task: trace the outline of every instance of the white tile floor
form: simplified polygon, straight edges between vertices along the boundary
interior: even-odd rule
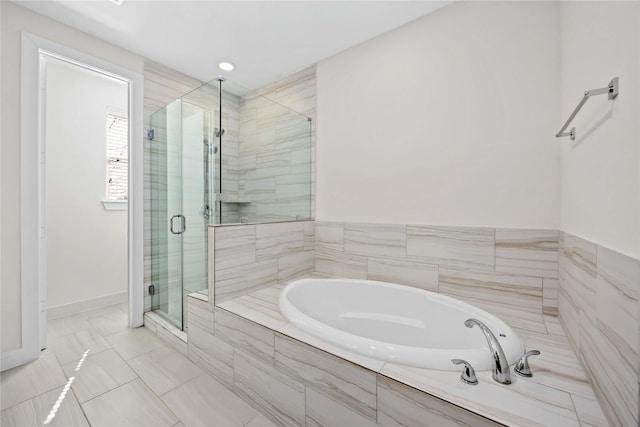
[[[169,345],[144,328],[132,330],[127,328],[126,306],[119,305],[50,321],[48,327],[48,346],[37,361],[0,373],[1,427],[43,426],[60,397],[64,396],[54,418],[46,425],[57,426],[101,426],[118,427],[205,426],[209,427],[244,426],[261,427],[273,424]],[[70,389],[65,393],[65,386],[70,383]]]

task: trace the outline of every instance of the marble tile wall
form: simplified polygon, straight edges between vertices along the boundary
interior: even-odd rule
[[[558,305],[557,293],[558,273],[558,230],[544,230],[430,226],[328,222],[316,222],[316,241],[315,268],[317,272],[341,277],[387,281],[408,285],[446,294],[469,302],[498,315],[519,312],[524,323],[539,324],[541,314],[556,314]]]
[[[210,227],[213,237],[210,247],[214,269],[213,274],[210,278],[210,295],[214,295],[215,302],[220,303],[291,278],[314,271],[315,265],[314,246],[315,226],[313,221],[296,221],[290,222],[259,224],[241,224],[214,226]]]
[[[316,88],[315,67],[310,67],[242,98],[240,105],[240,133],[238,179],[239,199],[252,202],[237,205],[240,217],[244,217],[249,222],[261,222],[290,220],[298,216],[303,219],[313,218],[314,202],[315,165],[314,167]],[[311,122],[307,121],[306,117],[312,118]],[[308,143],[311,134],[311,145]]]
[[[285,426],[314,426],[333,425],[356,426],[380,426],[423,425],[426,419],[434,425],[481,426],[498,425],[478,415],[414,389],[342,358],[299,341],[218,307],[213,306],[196,298],[190,297],[188,303],[190,315],[189,324],[188,357],[197,365],[222,382],[226,387],[277,424]]]
[[[640,406],[640,261],[626,256],[568,233],[560,233],[559,317],[575,350],[587,372],[603,410],[612,425],[638,425]]]

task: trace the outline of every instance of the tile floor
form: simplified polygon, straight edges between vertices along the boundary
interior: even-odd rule
[[[170,426],[249,426],[253,427],[274,426],[271,422],[190,361],[167,343],[144,328],[127,329],[126,305],[116,305],[72,316],[51,320],[48,325],[48,346],[37,361],[0,373],[0,426],[5,427],[41,426],[47,421],[50,426],[151,426],[155,427]],[[58,408],[54,418],[50,415],[56,404]]]

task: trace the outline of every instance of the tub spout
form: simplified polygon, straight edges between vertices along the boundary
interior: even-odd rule
[[[464,323],[466,327],[471,328],[476,324],[484,334],[488,344],[492,360],[492,378],[496,381],[503,384],[511,384],[511,379],[508,362],[501,346],[495,336],[487,326],[482,322],[476,319],[470,318],[465,321]]]

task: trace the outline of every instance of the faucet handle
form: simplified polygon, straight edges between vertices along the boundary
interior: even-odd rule
[[[532,350],[525,352],[516,364],[514,368],[514,372],[522,376],[527,377],[532,377],[532,374],[529,365],[528,361],[528,357],[532,355],[540,355],[540,351],[536,350]]]
[[[463,382],[467,384],[474,385],[479,384],[473,368],[467,361],[460,359],[451,359],[451,362],[457,365],[464,364],[464,368],[460,377]]]

